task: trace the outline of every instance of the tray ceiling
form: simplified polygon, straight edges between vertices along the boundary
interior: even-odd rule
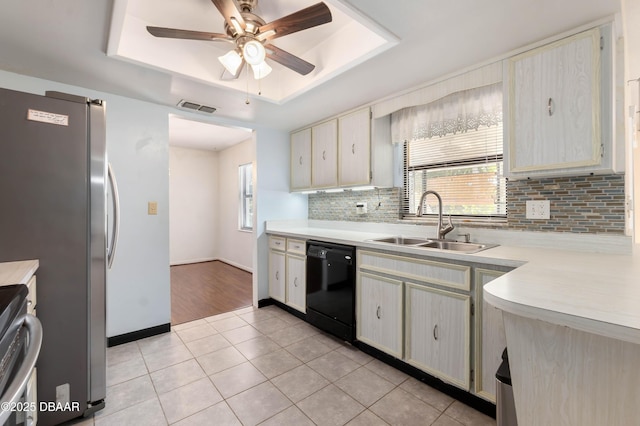
[[[203,41],[156,38],[146,31],[146,25],[211,32],[224,33],[224,19],[210,0],[118,0],[115,5],[111,24],[107,54],[112,57],[183,76],[201,82],[281,104],[298,96],[393,46],[398,42],[396,37],[352,8],[336,0],[325,1],[332,14],[332,22],[275,39],[273,44],[315,65],[314,71],[304,77],[273,61],[267,60],[274,71],[264,79],[256,80],[244,70],[237,80],[220,80],[224,69],[217,58],[233,48],[233,44],[222,41]],[[269,22],[315,4],[318,0],[260,0],[253,12]]]

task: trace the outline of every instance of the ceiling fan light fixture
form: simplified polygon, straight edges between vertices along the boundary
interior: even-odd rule
[[[271,73],[272,69],[267,63],[263,61],[263,62],[257,65],[251,65],[252,68],[254,73],[254,78],[257,80],[261,79],[265,77]]]
[[[231,50],[222,56],[218,57],[218,59],[229,73],[233,75],[237,75],[239,69],[242,64],[242,58],[239,53],[235,50]]]
[[[252,40],[244,44],[243,49],[243,54],[245,61],[249,64],[253,66],[258,65],[264,62],[266,55],[265,49],[263,45],[259,42],[255,40]]]

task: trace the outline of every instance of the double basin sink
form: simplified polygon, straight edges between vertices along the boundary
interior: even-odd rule
[[[474,243],[432,239],[415,237],[409,237],[396,236],[392,237],[383,238],[368,240],[373,242],[390,243],[388,244],[407,246],[425,248],[429,248],[445,250],[468,253],[469,254],[478,252],[489,248],[496,247],[496,245]]]

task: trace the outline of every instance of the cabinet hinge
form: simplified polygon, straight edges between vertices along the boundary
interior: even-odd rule
[[[604,156],[605,149],[604,144],[601,144],[601,150],[600,155],[602,159]]]
[[[601,36],[600,39],[600,50],[604,50],[604,37]]]
[[[473,303],[471,303],[471,315],[475,315],[475,304]]]
[[[370,111],[370,119],[374,118],[373,117],[373,113],[371,109]]]
[[[474,369],[471,369],[470,372],[470,382],[472,382],[473,384],[474,380]]]

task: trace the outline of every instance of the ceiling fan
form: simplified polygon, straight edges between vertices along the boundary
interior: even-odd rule
[[[302,75],[308,75],[316,66],[271,44],[271,40],[290,34],[327,23],[332,21],[332,15],[325,3],[321,2],[268,23],[252,12],[258,0],[211,0],[225,20],[225,34],[159,27],[147,26],[148,32],[157,37],[212,41],[226,41],[234,44],[235,48],[218,58],[232,79],[238,78],[245,64],[249,64],[253,71],[255,80],[266,77],[273,69],[264,60],[268,58]]]

